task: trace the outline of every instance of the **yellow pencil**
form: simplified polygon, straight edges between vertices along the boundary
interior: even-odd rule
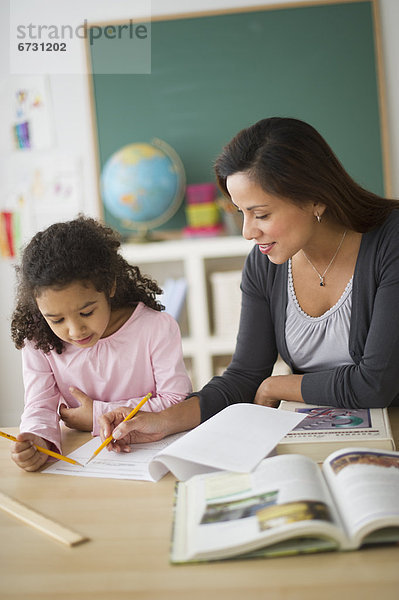
[[[152,395],[152,393],[148,393],[130,413],[123,419],[123,423],[131,419],[147,401],[148,400],[149,400]],[[112,435],[107,438],[102,443],[99,447],[93,454],[87,462],[86,465],[96,456],[98,455],[100,451],[106,447],[113,439]]]
[[[76,465],[83,466],[82,464],[77,461],[43,447],[39,446],[35,444],[35,448],[39,451],[43,453],[53,457]],[[0,436],[5,438],[11,441],[18,442],[17,438],[9,434],[0,431]]]

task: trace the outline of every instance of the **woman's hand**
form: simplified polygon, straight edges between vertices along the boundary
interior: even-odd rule
[[[189,430],[200,424],[201,416],[199,399],[196,395],[159,412],[138,412],[131,420],[121,423],[131,411],[131,407],[120,407],[102,415],[99,420],[101,440],[104,440],[112,434],[115,439],[114,443],[108,445],[108,450],[130,452],[130,444],[153,442],[172,434]]]
[[[76,408],[69,408],[64,405],[60,405],[60,414],[61,418],[67,427],[82,431],[92,431],[93,427],[93,400],[84,393],[78,389],[71,387],[70,391],[79,402],[80,406]]]
[[[147,412],[139,412],[129,421],[122,423],[125,418],[131,411],[131,407],[120,407],[104,414],[99,418],[100,434],[102,442],[112,434],[115,441],[107,446],[107,450],[114,450],[117,452],[130,452],[130,444],[137,443],[144,443],[158,441],[167,435],[163,429],[163,411],[157,413]]]
[[[256,404],[272,407],[278,407],[281,400],[300,402],[304,402],[301,392],[302,375],[281,375],[271,376],[265,379],[260,385],[255,395],[254,402]]]
[[[35,448],[35,445],[48,448],[48,444],[43,438],[31,433],[20,433],[17,437],[17,442],[12,443],[11,456],[15,463],[21,468],[29,472],[37,470],[45,464],[49,456],[39,451]]]
[[[270,407],[277,408],[280,403],[280,399],[277,399],[271,396],[270,381],[271,377],[264,380],[259,387],[255,395],[254,404],[257,404]]]

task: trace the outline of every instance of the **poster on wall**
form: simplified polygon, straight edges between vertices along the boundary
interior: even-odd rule
[[[12,100],[12,117],[11,130],[13,142],[13,148],[16,150],[43,150],[51,148],[54,144],[55,138],[54,118],[51,103],[48,78],[44,76],[23,76],[14,78],[11,88]]]
[[[51,156],[34,160],[28,168],[19,166],[15,161],[10,161],[7,176],[8,180],[6,190],[0,200],[0,256],[4,258],[16,256],[23,245],[38,231],[44,229],[53,223],[73,219],[83,210],[81,189],[82,185],[81,165],[79,159],[72,158],[67,156]]]

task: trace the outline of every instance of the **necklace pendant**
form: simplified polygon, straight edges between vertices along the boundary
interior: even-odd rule
[[[323,275],[319,273],[319,272],[308,257],[307,256],[303,249],[302,250],[304,256],[307,261],[315,272],[319,277],[320,281],[319,285],[321,286],[319,287],[325,287],[324,278],[324,277],[329,269],[333,263],[344,241],[347,231],[344,231],[340,242],[333,256],[325,270],[324,269]]]

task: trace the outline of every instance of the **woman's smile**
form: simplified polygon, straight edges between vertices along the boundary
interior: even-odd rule
[[[259,249],[261,253],[266,255],[270,253],[274,246],[275,246],[276,242],[271,242],[273,243],[265,244],[258,244]]]
[[[301,207],[290,200],[266,192],[244,172],[239,172],[228,176],[226,183],[231,200],[243,216],[243,225],[242,234],[245,239],[252,240],[257,244],[260,252],[265,255],[275,264],[282,264],[308,244],[314,233],[316,221],[314,214],[315,206],[310,202]]]

